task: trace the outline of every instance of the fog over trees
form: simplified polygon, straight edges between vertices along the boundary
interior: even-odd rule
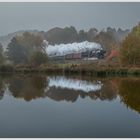
[[[121,63],[125,65],[139,65],[140,59],[140,45],[139,47],[140,41],[140,24],[133,28],[131,32],[128,30],[123,30],[120,28],[117,29],[109,27],[107,29],[99,31],[99,30],[95,28],[91,28],[87,31],[82,30],[78,31],[77,31],[75,27],[72,26],[63,28],[56,27],[47,31],[48,32],[42,31],[26,31],[19,34],[18,35],[19,32],[13,34],[8,35],[8,39],[12,39],[7,43],[6,50],[1,36],[0,39],[0,63],[1,65],[5,61],[5,57],[9,62],[12,62],[12,64],[26,64],[39,65],[47,63],[48,58],[42,47],[42,43],[44,39],[48,41],[50,45],[60,44],[64,43],[64,44],[76,42],[81,42],[86,40],[90,42],[93,42],[100,43],[107,53],[108,56],[114,48],[115,49],[119,50]]]
[[[95,42],[99,43],[108,51],[110,51],[111,45],[115,44],[119,44],[127,35],[129,32],[129,30],[123,30],[119,28],[117,31],[115,28],[108,27],[106,30],[98,31],[98,29],[94,28],[89,29],[88,31],[81,30],[79,31],[80,32],[76,31],[75,27],[71,26],[72,27],[60,28],[54,28],[50,30],[45,33],[45,39],[50,42],[49,43],[53,45],[55,44],[68,43],[77,42],[81,42],[86,40],[90,42]]]
[[[27,64],[33,62],[35,64],[39,64],[37,63],[41,64],[41,62],[44,62],[45,54],[43,54],[43,49],[42,51],[41,45],[43,41],[42,37],[41,36],[32,34],[28,32],[24,32],[22,36],[18,36],[14,37],[8,45],[6,53],[7,53],[8,59],[14,63],[15,64]],[[38,61],[37,59],[38,57]]]

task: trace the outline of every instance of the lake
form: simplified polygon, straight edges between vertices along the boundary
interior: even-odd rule
[[[41,75],[37,74],[31,75],[26,75],[1,75],[0,78],[0,137],[19,137],[23,138],[30,137],[36,138],[40,137],[55,138],[60,138],[64,137],[69,138],[75,137],[84,138],[111,137],[115,138],[120,137],[140,137],[140,77],[114,77],[104,78],[94,77],[72,76],[67,76]]]

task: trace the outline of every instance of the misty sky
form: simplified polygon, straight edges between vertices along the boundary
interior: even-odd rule
[[[71,25],[75,26],[78,30],[82,29],[87,30],[92,27],[95,27],[100,30],[109,26],[117,28],[120,27],[124,29],[129,28],[131,28],[137,24],[140,20],[140,2],[138,3],[94,3],[96,2],[88,3],[61,3],[63,2],[51,3],[48,2],[44,3],[4,3],[0,2],[0,35],[5,35],[9,33],[14,32],[19,30],[34,29],[46,31],[53,27],[60,27],[71,26]]]

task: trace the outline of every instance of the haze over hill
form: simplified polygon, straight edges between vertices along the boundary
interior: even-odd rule
[[[58,2],[34,3],[19,2],[15,3],[0,3],[0,20],[1,18],[0,26],[0,42],[3,46],[5,50],[10,41],[13,37],[17,35],[22,35],[23,31],[28,31],[32,33],[39,33],[44,39],[48,40],[51,45],[65,43],[81,42],[86,40],[90,42],[96,42],[101,44],[105,49],[109,51],[112,45],[120,43],[127,35],[129,31],[128,29],[132,29],[140,20],[139,16],[140,10],[140,3],[132,2],[133,3],[113,2],[115,3],[110,2],[106,3],[90,2],[83,3],[79,2],[74,3],[72,2]]]
[[[8,34],[16,31],[28,29],[28,30],[35,29],[39,30],[40,31],[47,31],[52,28],[57,27],[63,28],[71,25],[75,27],[78,31],[82,29],[86,31],[90,28],[95,27],[100,30],[101,30],[108,27],[109,26],[115,28],[130,29],[136,25],[139,21],[140,20],[139,16],[140,10],[140,3],[133,2],[129,3],[125,2],[126,3],[120,2],[106,2],[108,3],[100,2],[83,2],[85,3],[79,2],[52,2],[54,3],[48,2],[44,3],[38,2],[37,3],[33,2],[31,3],[25,2],[3,3],[0,3],[0,36]]]
[[[41,36],[41,32],[37,30],[19,30],[21,31],[12,32],[14,33],[9,33],[9,34],[4,36],[0,36],[0,42],[2,45],[4,49],[4,51],[7,47],[7,46],[10,42],[12,38],[16,36],[20,36],[25,32],[27,31],[34,34],[40,34]]]
[[[43,39],[47,40],[51,45],[59,44],[66,43],[64,44],[76,42],[81,42],[85,41],[94,42],[100,43],[106,50],[110,50],[110,45],[118,43],[116,44],[118,44],[128,35],[129,31],[130,30],[123,30],[120,28],[116,30],[115,28],[108,27],[107,29],[99,31],[99,30],[95,28],[91,28],[87,31],[82,30],[78,31],[74,26],[69,26],[71,27],[59,28],[61,27],[56,27],[49,30],[45,32],[46,31],[30,30],[23,30],[8,34],[9,35],[4,36],[0,36],[0,41],[5,51],[7,47],[7,46],[10,42],[12,38],[16,36],[20,36],[25,32],[29,32],[36,35],[41,35]]]

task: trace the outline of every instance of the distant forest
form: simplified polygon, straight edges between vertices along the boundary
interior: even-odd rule
[[[99,30],[95,28],[91,28],[87,31],[82,30],[78,31],[77,31],[75,27],[71,26],[69,27],[62,28],[56,27],[51,29],[46,32],[45,31],[31,30],[19,31],[12,33],[11,33],[6,36],[1,36],[0,39],[0,43],[4,46],[2,47],[7,48],[8,45],[13,37],[21,35],[26,31],[31,33],[35,35],[39,35],[43,37],[42,38],[48,41],[50,45],[65,43],[81,42],[86,40],[90,42],[96,42],[101,44],[106,50],[106,51],[110,51],[113,45],[114,46],[115,44],[119,45],[122,40],[127,36],[130,31],[131,30],[125,29],[127,30],[123,30],[120,28],[116,30],[115,28],[108,27],[107,29],[99,31]]]
[[[27,64],[40,65],[46,63],[47,63],[47,55],[42,47],[42,44],[43,40],[46,40],[52,45],[64,43],[82,42],[85,41],[100,43],[102,46],[106,51],[106,58],[111,58],[115,56],[119,58],[118,62],[125,65],[135,65],[139,66],[140,54],[139,39],[140,41],[140,24],[136,25],[131,31],[127,29],[125,30],[120,29],[122,28],[117,29],[109,27],[103,30],[99,31],[95,28],[92,28],[87,31],[82,30],[78,31],[73,26],[62,28],[56,27],[46,32],[44,31],[32,30],[18,31],[14,33],[9,34],[6,36],[1,36],[0,39],[0,65],[3,64],[9,63],[14,64]],[[115,54],[119,54],[119,56],[117,55]]]
[[[118,46],[122,40],[127,36],[130,31],[128,30],[123,30],[120,28],[117,30],[114,28],[109,27],[105,30],[99,31],[95,28],[92,28],[87,31],[81,30],[79,32],[74,28],[76,27],[70,26],[72,27],[59,28],[57,27],[50,30],[46,32],[44,32],[44,37],[49,43],[53,45],[55,44],[68,43],[77,42],[81,42],[86,40],[90,42],[95,42],[99,43],[108,51],[110,51],[112,47],[113,46],[117,44]]]

